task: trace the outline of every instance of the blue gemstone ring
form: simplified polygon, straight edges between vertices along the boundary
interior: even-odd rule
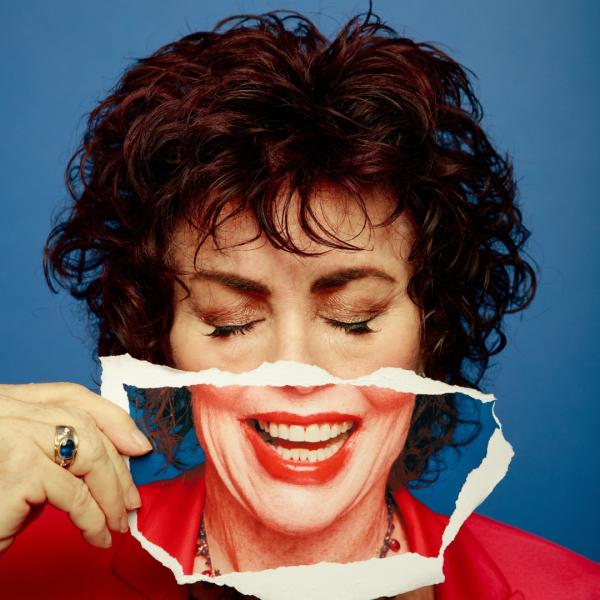
[[[78,445],[78,437],[74,428],[70,426],[60,425],[56,427],[54,442],[54,460],[59,466],[67,468],[73,464],[77,453]]]

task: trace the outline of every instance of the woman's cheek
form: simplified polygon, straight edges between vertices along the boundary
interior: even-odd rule
[[[189,387],[191,395],[192,411],[192,415],[196,433],[199,441],[203,448],[206,448],[203,430],[203,426],[210,426],[210,421],[213,419],[219,420],[226,413],[231,411],[236,399],[240,395],[239,387],[235,386],[229,386],[221,387],[205,384],[198,384]]]
[[[399,414],[403,414],[407,413],[411,415],[414,409],[416,397],[414,393],[404,392],[400,392],[387,388],[371,386],[364,387],[364,393],[373,411],[382,413],[387,412],[396,412]]]
[[[370,386],[365,386],[362,390],[368,404],[366,428],[370,430],[370,439],[377,444],[381,451],[385,448],[391,459],[395,459],[403,449],[410,426],[415,405],[416,397],[414,393],[400,392],[386,388]]]

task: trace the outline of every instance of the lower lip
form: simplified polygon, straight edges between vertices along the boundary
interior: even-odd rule
[[[354,432],[349,437],[335,454],[324,460],[312,463],[289,460],[284,459],[277,451],[264,441],[251,423],[245,421],[244,425],[246,433],[260,463],[272,477],[290,483],[302,485],[313,484],[323,484],[335,478],[343,469],[350,457],[354,443]]]

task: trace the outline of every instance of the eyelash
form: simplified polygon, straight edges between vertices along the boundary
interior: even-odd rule
[[[215,326],[215,329],[210,334],[204,334],[210,337],[221,338],[231,337],[231,336],[240,334],[244,336],[246,332],[250,331],[254,328],[256,324],[263,320],[254,321],[241,325],[231,325]]]
[[[342,330],[351,335],[363,335],[375,332],[368,325],[374,317],[372,317],[369,319],[357,322],[346,322],[329,319],[325,319],[328,323],[334,327]]]
[[[376,332],[367,325],[374,317],[363,321],[355,322],[346,322],[329,319],[324,320],[334,327],[342,330],[351,335],[363,335]],[[215,329],[210,333],[205,335],[216,338],[225,338],[240,334],[243,335],[254,328],[256,324],[262,321],[262,320],[253,321],[242,325],[231,325],[215,326]]]

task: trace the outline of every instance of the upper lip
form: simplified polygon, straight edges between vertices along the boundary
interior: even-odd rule
[[[256,413],[246,417],[247,420],[268,421],[268,422],[289,424],[306,425],[322,423],[341,423],[345,421],[351,421],[357,423],[361,421],[360,417],[348,413],[330,412],[322,412],[305,415],[301,415],[287,412],[275,411],[271,412]]]

